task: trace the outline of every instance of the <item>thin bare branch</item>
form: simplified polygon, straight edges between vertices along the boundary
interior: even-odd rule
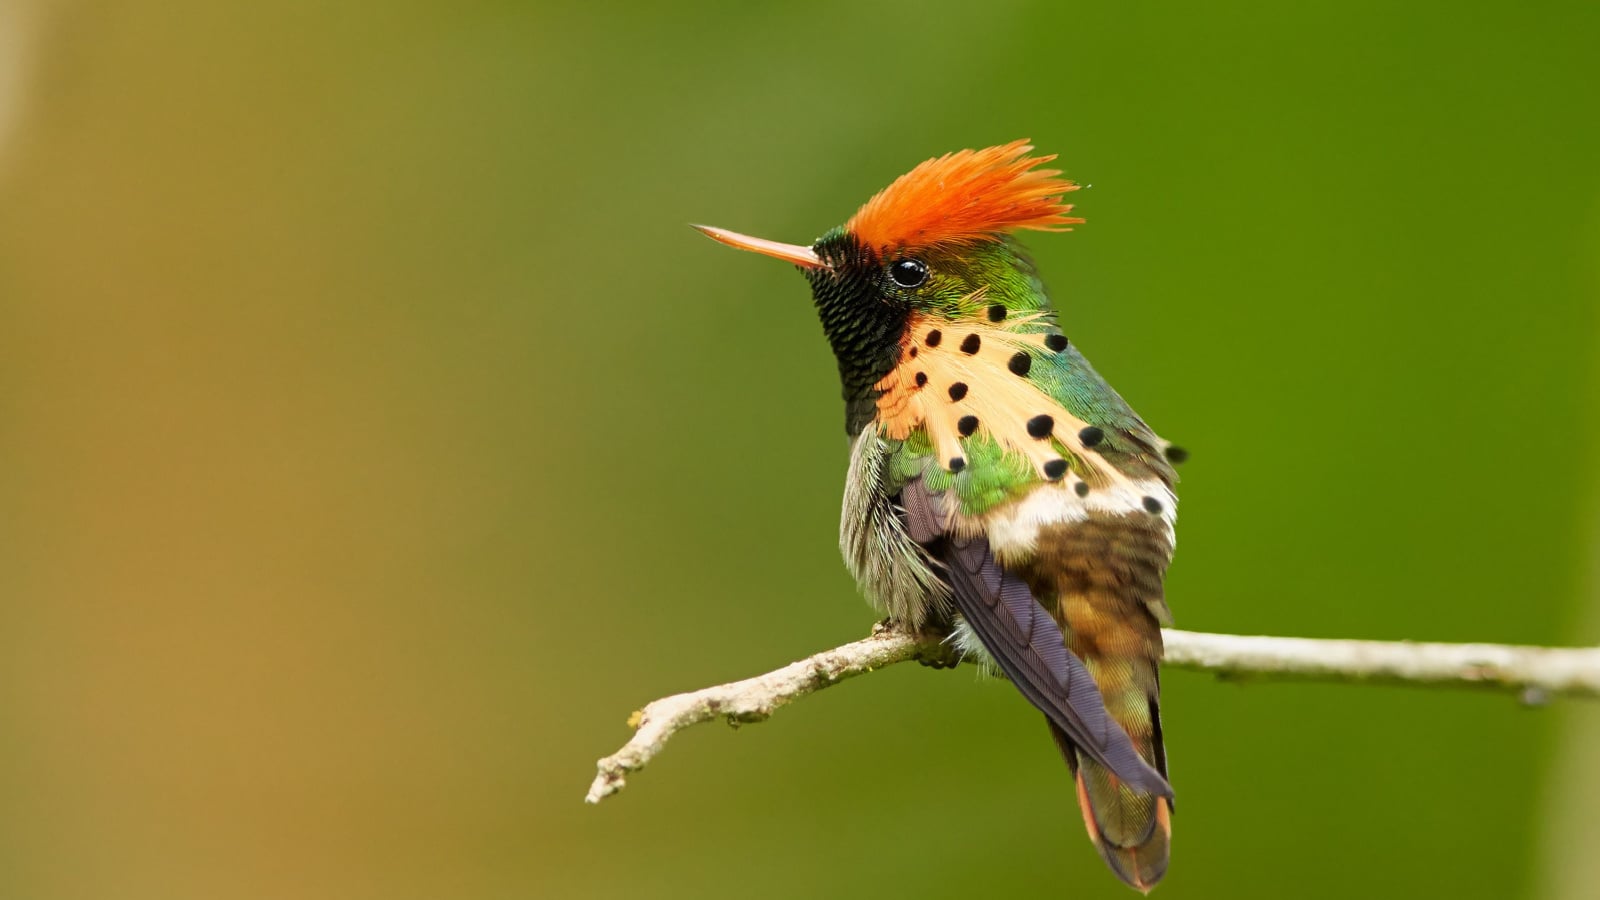
[[[1487,644],[1456,644],[1312,639],[1199,633],[1167,629],[1165,667],[1212,671],[1225,677],[1282,678],[1482,687],[1519,692],[1524,702],[1537,702],[1556,694],[1600,697],[1600,648],[1556,648]],[[598,773],[585,800],[595,804],[624,787],[626,777],[649,763],[677,730],[722,717],[732,724],[763,721],[779,708],[799,698],[859,674],[916,658],[940,664],[950,660],[950,648],[935,638],[919,637],[881,626],[867,638],[816,654],[763,675],[654,700],[629,719],[637,732],[619,751],[598,761]]]
[[[595,804],[624,787],[626,775],[639,770],[655,757],[674,733],[695,724],[724,717],[732,724],[762,721],[783,705],[820,689],[868,671],[912,659],[940,645],[935,642],[924,642],[904,633],[879,626],[871,636],[803,659],[764,675],[655,700],[629,718],[629,724],[637,727],[634,736],[618,752],[598,761],[598,773],[585,800]]]
[[[1520,692],[1527,702],[1558,694],[1600,697],[1600,648],[1561,648],[1492,644],[1466,644],[1295,638],[1201,633],[1166,629],[1165,667],[1206,670],[1230,677],[1293,678],[1333,681],[1481,687]]]

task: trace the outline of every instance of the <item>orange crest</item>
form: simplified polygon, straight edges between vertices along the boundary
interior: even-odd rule
[[[992,240],[1002,234],[1022,228],[1052,231],[1085,221],[1068,215],[1073,206],[1062,202],[1063,195],[1080,187],[1061,177],[1058,170],[1034,168],[1055,159],[1054,155],[1031,157],[1026,154],[1033,149],[1025,139],[981,150],[963,150],[925,161],[873,197],[849,221],[845,227],[869,247],[879,251],[906,246],[926,247]]]

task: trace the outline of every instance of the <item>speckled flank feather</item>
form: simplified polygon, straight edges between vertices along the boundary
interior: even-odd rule
[[[1002,452],[1025,458],[1041,481],[1062,482],[1075,491],[1077,482],[1087,482],[1090,489],[1128,482],[1128,477],[1090,448],[1103,439],[1103,432],[1072,413],[1028,378],[1037,360],[1067,349],[1059,333],[1022,330],[1045,325],[1042,313],[1024,314],[1008,322],[1006,307],[997,304],[985,320],[953,320],[914,314],[909,321],[898,364],[879,384],[878,421],[885,436],[902,441],[918,429],[924,430],[940,465],[953,474],[967,467],[966,439],[997,444]]]
[[[866,429],[854,440],[841,514],[840,545],[845,564],[868,599],[891,618],[919,629],[931,619],[947,620],[951,593],[945,582],[934,572],[923,550],[912,540],[893,500],[893,492],[886,490],[883,481],[888,474],[887,459],[893,451],[891,443],[883,440],[877,429]]]

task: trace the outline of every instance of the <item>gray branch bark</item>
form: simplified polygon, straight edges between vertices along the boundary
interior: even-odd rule
[[[1490,644],[1461,644],[1314,639],[1200,633],[1165,629],[1165,667],[1206,670],[1227,678],[1289,678],[1352,682],[1467,686],[1519,692],[1524,702],[1537,703],[1554,694],[1600,697],[1600,648],[1555,648]],[[826,650],[763,675],[654,700],[628,720],[637,732],[619,751],[602,759],[586,800],[595,804],[625,787],[626,776],[641,769],[660,753],[673,733],[693,725],[720,718],[734,724],[763,721],[784,705],[816,691],[865,672],[913,659],[942,663],[950,660],[950,648],[936,638],[915,636],[880,626],[867,638]]]

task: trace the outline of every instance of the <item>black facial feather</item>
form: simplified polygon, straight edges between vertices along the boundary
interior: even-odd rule
[[[906,330],[912,307],[895,292],[884,290],[883,262],[848,234],[837,230],[819,240],[813,248],[832,268],[805,268],[824,332],[836,356],[846,408],[846,431],[853,438],[876,416],[876,403],[882,392],[875,387],[897,364],[900,340]]]

